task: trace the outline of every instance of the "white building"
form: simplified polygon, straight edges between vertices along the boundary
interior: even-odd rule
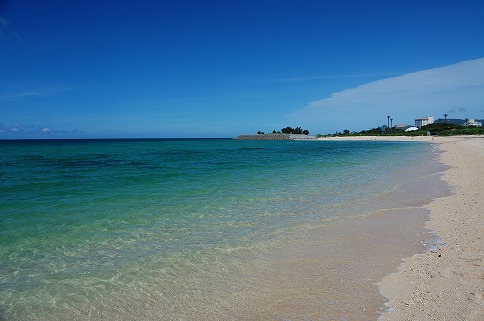
[[[482,127],[482,123],[477,121],[474,119],[467,119],[466,124],[465,122],[464,126],[475,126]]]
[[[428,116],[430,117],[422,118],[415,119],[415,127],[421,128],[421,127],[429,124],[433,124],[434,122],[434,117]]]

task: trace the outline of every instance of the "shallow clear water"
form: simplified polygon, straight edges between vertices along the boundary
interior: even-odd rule
[[[0,141],[0,320],[61,320],[66,318],[110,320],[150,319],[288,319],[283,306],[255,307],[258,303],[274,301],[274,293],[281,293],[279,288],[271,289],[271,284],[283,282],[282,270],[291,271],[294,266],[286,265],[288,253],[302,253],[300,243],[305,248],[317,235],[334,233],[330,226],[344,226],[378,211],[417,208],[439,195],[444,187],[436,187],[439,172],[444,169],[435,162],[434,146],[423,143],[357,142],[238,141],[217,139],[213,140],[106,140],[52,141]],[[318,243],[300,259],[314,259],[326,245]],[[344,308],[333,304],[336,314],[345,315]],[[303,289],[296,292],[287,291],[287,299],[299,295]],[[318,270],[323,275],[328,272],[323,264]],[[285,278],[296,280],[297,276],[285,274]],[[318,258],[330,261],[336,257]]]

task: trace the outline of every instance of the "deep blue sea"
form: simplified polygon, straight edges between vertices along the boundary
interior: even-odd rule
[[[433,144],[412,142],[241,141],[228,139],[161,139],[157,140],[48,140],[0,142],[0,321],[33,320],[294,320],[317,315],[344,317],[350,320],[374,318],[364,313],[360,315],[347,303],[353,301],[351,286],[357,280],[344,268],[351,259],[337,256],[354,245],[334,241],[351,225],[356,239],[362,236],[359,220],[386,211],[415,210],[438,195],[429,191],[442,190],[438,176],[443,169],[436,161],[437,153]],[[334,278],[343,294],[324,289]],[[368,237],[357,242],[364,248],[372,242]],[[293,302],[304,302],[294,307]]]

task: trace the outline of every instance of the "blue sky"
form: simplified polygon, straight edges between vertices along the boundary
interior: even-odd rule
[[[387,115],[391,115],[396,123],[412,124],[414,118],[427,116],[442,117],[443,113],[449,113],[449,118],[484,118],[484,0],[453,0],[279,1],[210,1],[150,1],[102,1],[0,0],[0,138],[94,138],[127,137],[231,137],[241,134],[300,126],[314,133],[331,133],[348,129],[357,131],[385,124]]]

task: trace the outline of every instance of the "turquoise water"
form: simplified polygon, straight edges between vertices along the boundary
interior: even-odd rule
[[[144,315],[141,319],[186,319],[187,302],[195,302],[200,318],[222,304],[228,311],[232,302],[222,302],[227,294],[219,289],[245,288],[248,292],[239,296],[248,297],[257,290],[257,281],[250,287],[251,262],[267,254],[275,255],[282,244],[289,244],[288,234],[295,238],[317,226],[365,215],[383,207],[392,208],[427,202],[433,196],[413,194],[409,197],[386,197],[438,170],[428,171],[435,162],[432,145],[423,143],[357,142],[238,141],[228,139],[198,140],[116,140],[0,141],[0,320],[60,320],[67,318],[110,320],[130,319]]]

